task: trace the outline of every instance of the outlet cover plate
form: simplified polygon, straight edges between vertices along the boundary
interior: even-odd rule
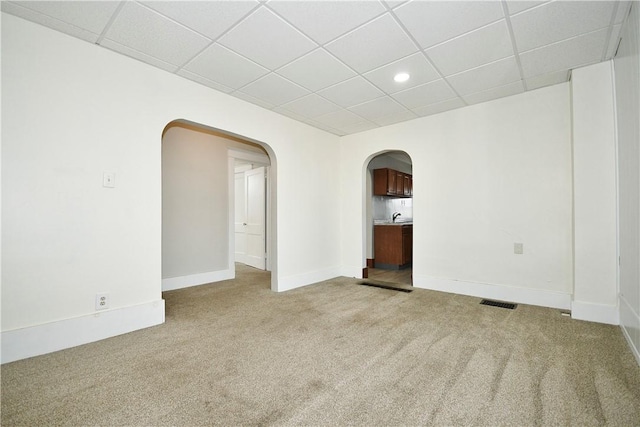
[[[109,308],[109,294],[107,293],[98,293],[97,295],[96,293],[95,305],[95,309],[98,310],[104,310]]]

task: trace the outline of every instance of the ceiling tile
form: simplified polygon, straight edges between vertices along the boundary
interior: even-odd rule
[[[407,2],[409,0],[383,0],[383,2],[387,4],[388,7],[392,9],[397,7]]]
[[[279,74],[300,85],[312,91],[317,91],[355,76],[355,73],[323,49],[318,49],[289,64],[278,70]]]
[[[463,99],[469,104],[475,104],[492,100],[517,94],[524,92],[524,87],[521,81],[516,81],[518,82],[511,83],[507,85],[468,95],[464,96]]]
[[[557,71],[570,69],[600,61],[607,37],[607,29],[598,31],[557,43],[546,46],[523,53],[520,56],[524,77],[527,78],[539,75],[551,73]]]
[[[414,119],[418,116],[412,112],[407,110],[396,113],[392,114],[388,116],[378,118],[372,121],[380,126],[385,126]]]
[[[311,94],[295,100],[281,106],[281,108],[308,118],[312,118],[340,110],[342,108],[315,94]]]
[[[208,45],[210,40],[158,14],[158,13],[136,3],[127,2],[118,15],[107,32],[105,38],[119,44],[174,65],[182,65]]]
[[[325,124],[333,128],[340,130],[345,127],[352,126],[356,125],[365,121],[363,118],[347,110],[341,110],[324,115],[315,118],[315,121]]]
[[[119,2],[114,1],[24,1],[17,3],[21,6],[43,14],[56,19],[99,35],[107,24],[118,7]]]
[[[344,131],[338,130],[324,124],[316,121],[296,114],[280,108],[281,107],[275,107],[274,111],[298,121],[309,125],[319,129],[340,136],[347,134]]]
[[[569,70],[563,70],[552,73],[543,75],[536,76],[531,78],[524,79],[528,90],[534,90],[539,88],[553,85],[565,82],[567,82],[569,77]]]
[[[497,22],[448,41],[424,51],[443,75],[447,76],[473,68],[504,58],[514,55],[513,48],[507,25],[503,19]]]
[[[447,79],[456,91],[462,96],[501,86],[520,80],[520,72],[516,61],[514,57],[509,57],[480,67],[447,77]]]
[[[623,1],[621,0],[617,2],[618,6],[618,7],[614,21],[615,24],[621,24],[627,16],[632,3],[631,1]]]
[[[282,66],[315,48],[316,44],[278,17],[268,9],[261,7],[229,32],[219,39],[219,43],[265,67],[272,70]]]
[[[343,107],[348,107],[368,101],[384,95],[382,92],[362,77],[355,77],[351,79],[330,87],[318,92],[318,94],[331,101]]]
[[[588,32],[607,27],[611,20],[615,2],[605,1],[554,1],[526,11],[511,17],[511,21],[517,48],[520,53],[545,45],[580,35]]]
[[[353,134],[373,129],[378,127],[377,125],[371,122],[367,121],[361,121],[361,122],[349,125],[345,125],[340,129],[347,134]]]
[[[256,105],[270,110],[274,109],[275,105],[254,97],[245,93],[238,91],[232,93],[233,96],[248,102]]]
[[[237,89],[268,73],[268,70],[229,50],[215,42],[185,66],[185,70],[232,88]]]
[[[413,110],[413,109],[445,100],[456,97],[455,93],[443,79],[435,81],[391,95],[408,108]]]
[[[234,89],[223,85],[203,77],[197,74],[192,73],[183,69],[177,72],[177,74],[190,80],[194,81],[203,85],[225,93],[231,93]]]
[[[395,9],[394,12],[423,48],[428,48],[449,39],[479,28],[504,17],[501,3],[497,1],[412,1]]]
[[[533,7],[538,6],[547,2],[548,1],[538,1],[516,0],[507,0],[506,2],[508,9],[510,15],[513,15]]]
[[[435,70],[421,52],[410,56],[379,68],[364,74],[365,78],[373,83],[385,92],[390,94],[436,80],[440,77],[436,70]],[[399,83],[394,81],[394,76],[401,72],[405,72],[410,74],[410,78],[407,82]]]
[[[338,1],[276,1],[269,1],[268,6],[319,44],[324,44],[382,14],[386,10],[378,1],[348,1],[344,0]]]
[[[202,34],[211,39],[215,39],[225,32],[253,9],[260,4],[256,1],[252,0],[248,1],[145,1],[143,4],[176,21]]]
[[[295,99],[308,94],[308,91],[298,86],[275,74],[272,73],[242,88],[241,92],[247,94],[270,104],[279,105],[289,102]]]
[[[349,108],[351,111],[369,120],[372,120],[398,113],[406,111],[405,107],[401,105],[391,98],[386,96]]]
[[[343,136],[347,134],[346,132],[332,128],[331,127],[321,123],[311,120],[309,120],[304,122],[327,132],[331,133],[338,136]]]
[[[101,46],[138,60],[153,66],[173,73],[178,68],[175,64],[171,64],[128,47],[106,39],[102,41]]]
[[[462,99],[458,98],[455,98],[441,102],[414,109],[413,112],[422,117],[432,115],[462,107],[466,105]]]
[[[98,39],[100,34],[89,31],[33,10],[25,7],[23,5],[28,3],[23,2],[19,4],[14,2],[0,1],[0,7],[3,13],[4,12],[64,33],[91,43],[95,43]]]
[[[419,50],[388,13],[379,18],[327,45],[326,49],[355,70],[362,73],[409,55]]]

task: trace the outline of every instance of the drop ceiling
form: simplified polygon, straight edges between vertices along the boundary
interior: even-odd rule
[[[2,1],[2,11],[35,22],[136,59],[201,84],[338,135],[346,135],[568,81],[572,69],[613,58],[618,45],[621,26],[631,7],[630,1],[376,1],[372,0],[346,1],[226,1]],[[398,84],[392,79],[397,72],[409,72],[410,80]]]

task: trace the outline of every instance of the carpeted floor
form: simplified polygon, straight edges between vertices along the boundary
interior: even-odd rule
[[[378,426],[401,425],[577,425],[640,426],[640,370],[617,327],[572,320],[556,310],[520,305],[514,310],[478,305],[480,299],[422,290],[406,293],[358,285],[356,280],[341,278],[278,294],[269,291],[269,274],[239,265],[237,280],[164,293],[168,315],[166,324],[91,344],[1,366],[2,426],[86,425],[173,426],[226,425],[347,425]]]

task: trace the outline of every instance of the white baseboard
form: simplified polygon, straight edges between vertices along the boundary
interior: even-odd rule
[[[340,270],[340,276],[349,277],[360,279],[362,278],[362,273],[363,267],[360,267],[342,266]]]
[[[571,295],[566,293],[540,290],[507,286],[503,285],[489,284],[447,279],[442,279],[418,275],[413,275],[413,283],[414,287],[490,299],[494,299],[502,301],[541,306],[568,310],[571,306]]]
[[[228,270],[223,270],[176,277],[170,278],[162,279],[162,291],[166,291],[179,289],[194,286],[226,280],[235,279],[235,269],[226,269]]]
[[[627,342],[639,365],[640,365],[640,316],[623,296],[619,297],[620,313],[620,326]]]
[[[165,307],[163,299],[128,307],[111,309],[73,318],[48,323],[35,326],[2,332],[1,344],[2,348],[0,359],[2,364],[69,348],[96,341],[164,323],[165,319]]]
[[[620,325],[619,312],[617,305],[611,305],[597,304],[579,301],[572,301],[571,306],[571,317],[575,319],[607,324],[616,325]]]
[[[341,270],[338,266],[330,268],[292,276],[278,278],[278,286],[277,292],[281,292],[290,290],[326,280],[340,276]]]

